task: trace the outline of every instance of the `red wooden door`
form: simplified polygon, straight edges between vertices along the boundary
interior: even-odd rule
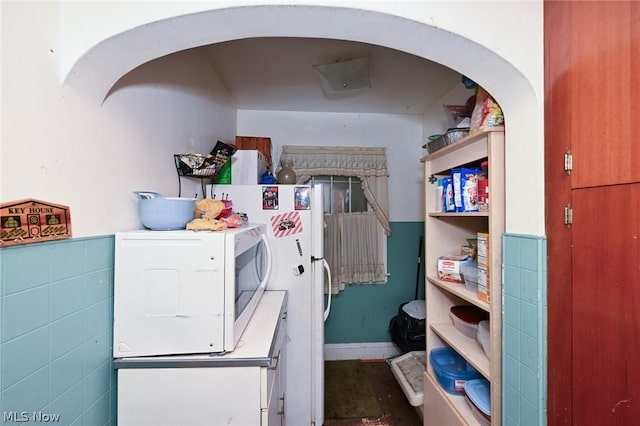
[[[640,108],[634,94],[640,87],[640,3],[628,1],[595,1],[591,2],[545,1],[545,132],[546,228],[548,245],[548,425],[628,425],[637,423],[640,412],[640,254]],[[573,169],[569,175],[562,170],[565,151],[573,153]],[[571,206],[573,213],[573,225],[564,225],[564,206]]]
[[[572,318],[572,354],[573,376],[572,387],[573,411],[573,425],[614,425],[625,426],[638,424],[640,413],[640,242],[640,183],[576,189],[572,196],[574,211],[574,236]]]

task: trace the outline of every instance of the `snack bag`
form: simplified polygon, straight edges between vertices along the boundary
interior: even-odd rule
[[[477,132],[482,127],[490,127],[502,125],[504,122],[504,117],[501,108],[485,89],[478,87],[475,106],[471,116],[470,129],[470,134]]]
[[[462,211],[467,212],[472,212],[479,211],[478,200],[478,183],[480,174],[482,170],[479,168],[461,168],[461,172],[460,183],[461,191]]]
[[[451,170],[451,177],[453,189],[455,210],[457,212],[471,212],[478,211],[478,182],[481,169],[479,168],[456,168]]]
[[[226,223],[228,228],[236,228],[241,227],[247,224],[248,220],[246,214],[234,213],[230,215],[221,219],[222,222]]]
[[[444,194],[444,212],[455,212],[456,210],[455,205],[453,185],[452,178],[448,177],[443,178]]]
[[[451,170],[451,177],[453,193],[454,207],[453,211],[458,212],[463,212],[462,189],[461,183],[462,173],[462,168],[456,168]]]

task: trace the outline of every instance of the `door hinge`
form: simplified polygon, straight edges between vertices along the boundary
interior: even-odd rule
[[[572,167],[573,167],[572,162],[572,155],[570,151],[571,150],[567,150],[564,155],[564,170],[567,175],[571,175]]]
[[[570,204],[566,204],[564,208],[564,223],[567,227],[571,226],[573,219],[573,213],[572,208]]]

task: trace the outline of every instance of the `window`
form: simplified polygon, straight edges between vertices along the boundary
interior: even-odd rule
[[[361,181],[358,177],[342,176],[319,175],[317,176],[312,176],[310,183],[313,185],[320,185],[323,187],[324,203],[324,213],[340,213],[363,212],[369,211],[368,204],[361,185]]]
[[[386,238],[391,234],[388,218],[388,174],[386,166],[386,148],[296,146],[284,145],[279,161],[291,162],[299,183],[309,183],[323,186],[325,201],[325,251],[324,256],[331,268],[333,280],[332,293],[338,293],[347,284],[365,283],[370,284],[385,283],[387,279],[386,268]]]

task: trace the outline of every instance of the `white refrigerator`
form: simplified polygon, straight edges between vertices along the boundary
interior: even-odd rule
[[[234,212],[246,213],[250,223],[265,223],[273,257],[271,274],[267,286],[267,290],[286,290],[288,294],[287,333],[287,361],[285,375],[285,419],[287,425],[306,425],[321,426],[324,422],[324,321],[329,312],[324,305],[325,271],[330,280],[330,272],[323,255],[324,228],[323,195],[321,186],[295,185],[224,185],[218,184],[207,187],[207,196],[232,200]]]

